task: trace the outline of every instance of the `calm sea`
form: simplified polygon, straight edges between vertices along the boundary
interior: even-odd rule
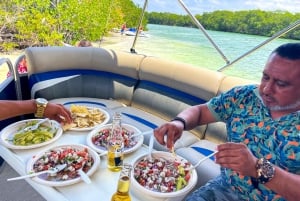
[[[182,27],[148,24],[148,30],[149,37],[139,37],[136,42],[134,48],[137,53],[155,56],[163,58],[192,64],[198,66],[207,68],[217,70],[226,65],[226,63],[222,56],[218,52],[199,29]],[[261,72],[268,57],[272,50],[284,43],[289,42],[298,42],[300,41],[281,39],[276,39],[268,44],[229,67],[223,70],[223,74],[232,75],[257,81],[259,81],[261,76]],[[223,53],[227,59],[231,62],[269,38],[266,37],[232,33],[215,31],[206,31]],[[134,37],[127,36],[127,39],[131,42],[121,48],[127,51],[132,47]]]

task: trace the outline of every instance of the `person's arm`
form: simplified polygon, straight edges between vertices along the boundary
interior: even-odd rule
[[[214,117],[208,108],[206,104],[200,104],[202,105],[193,106],[189,108],[188,108],[177,115],[177,117],[178,117],[182,118],[185,122],[185,130],[190,130],[196,127],[197,126],[213,122],[215,122],[215,118]],[[154,134],[158,142],[163,145],[167,145],[168,148],[171,149],[176,141],[180,138],[184,129],[184,123],[178,120],[174,120],[172,121],[164,124],[154,130]],[[167,136],[166,141],[165,140],[165,135]]]
[[[6,100],[1,100],[0,103],[0,120],[6,119],[17,116],[28,114],[32,114],[36,112],[37,108],[35,101],[35,100],[14,101]],[[48,103],[45,109],[45,111],[44,116],[55,120],[59,122],[65,122],[69,123],[72,122],[71,115],[69,111],[64,107],[63,106],[58,104]]]
[[[225,168],[231,169],[243,175],[248,176],[255,178],[257,177],[257,172],[256,165],[258,158],[255,157],[247,147],[245,144],[239,143],[233,143],[229,142],[231,143],[226,143],[218,145],[218,150],[219,152],[215,155],[216,159],[216,163]],[[271,180],[264,184],[267,187],[271,189],[278,194],[282,196],[287,200],[291,201],[295,201],[299,200],[300,194],[299,188],[300,184],[300,175],[293,174],[286,171],[282,169],[277,166],[273,166],[275,167],[275,172],[274,176]]]
[[[267,182],[265,185],[272,190],[285,198],[286,200],[291,201],[298,201],[300,197],[300,193],[299,189],[300,183],[300,175],[293,174],[286,171],[276,166],[275,167],[275,174],[271,181]]]
[[[13,117],[22,115],[27,114],[35,113],[36,109],[36,105],[34,100],[17,101],[1,100],[0,103],[0,120],[7,119]]]
[[[183,118],[186,122],[186,130],[190,130],[196,127],[197,126],[207,124],[216,121],[214,116],[212,114],[205,103],[200,105],[194,106],[187,109],[178,114],[177,116]]]

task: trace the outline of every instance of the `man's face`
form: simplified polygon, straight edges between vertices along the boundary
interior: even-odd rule
[[[272,54],[269,58],[264,68],[260,86],[259,91],[264,103],[271,111],[276,112],[288,113],[300,110],[300,60],[290,60],[281,57],[276,54]]]

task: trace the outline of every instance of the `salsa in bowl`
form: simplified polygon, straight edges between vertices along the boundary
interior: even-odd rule
[[[193,189],[197,182],[197,174],[195,170],[189,171],[185,169],[189,168],[192,164],[180,156],[176,156],[172,153],[160,151],[154,151],[150,160],[148,154],[143,155],[135,159],[133,163],[132,184],[133,188],[138,191],[148,195],[152,197],[162,198],[163,197],[174,197],[183,196]]]

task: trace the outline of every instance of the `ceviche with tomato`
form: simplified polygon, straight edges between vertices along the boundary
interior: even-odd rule
[[[187,185],[189,181],[191,176],[191,172],[184,170],[192,165],[184,160],[170,160],[163,158],[154,158],[150,159],[147,157],[145,157],[136,164],[134,168],[134,177],[138,183],[147,189],[154,191],[163,193],[174,192],[183,189]]]
[[[100,130],[98,133],[93,136],[92,135],[92,140],[93,144],[103,147],[107,147],[108,139],[108,138],[110,134],[111,128],[107,128]],[[137,143],[137,139],[136,141],[134,137],[133,138],[131,137],[134,133],[134,132],[127,129],[123,127],[122,128],[122,136],[124,140],[124,148],[126,149],[134,147]]]
[[[78,170],[82,168],[83,172],[88,172],[94,164],[94,160],[88,152],[87,148],[82,149],[78,149],[71,147],[61,147],[63,148],[58,148],[54,150],[50,150],[44,153],[33,165],[33,171],[38,172],[50,169],[60,164],[67,164],[67,166],[61,171],[57,173],[53,174],[49,174],[43,175],[39,176],[46,180],[57,181],[64,181],[73,179],[79,177]]]

